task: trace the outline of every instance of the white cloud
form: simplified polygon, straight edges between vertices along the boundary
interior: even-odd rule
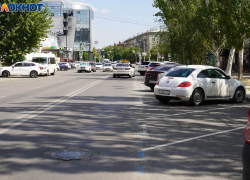
[[[106,9],[102,9],[101,12],[103,14],[110,12]]]

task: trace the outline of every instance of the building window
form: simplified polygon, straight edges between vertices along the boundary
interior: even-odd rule
[[[77,21],[77,24],[80,24],[80,21]]]
[[[54,16],[54,13],[51,13],[51,16]]]
[[[80,11],[77,11],[77,14],[80,14]]]

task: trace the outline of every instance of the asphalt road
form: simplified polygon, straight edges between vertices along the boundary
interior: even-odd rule
[[[234,180],[241,179],[242,168],[241,157],[241,152],[244,141],[243,135],[247,120],[247,115],[250,104],[246,102],[235,104],[229,101],[221,101],[205,102],[202,106],[194,107],[180,101],[172,101],[164,105],[155,100],[154,95],[149,88],[144,86],[143,77],[137,73],[135,78],[113,78],[112,73],[99,71],[95,73],[76,73],[76,69],[63,72],[59,72],[54,76],[33,78],[25,77],[0,78],[0,180],[21,179],[25,180],[56,179],[91,179],[120,180],[141,179],[145,180],[172,179],[204,180],[217,179]],[[78,160],[64,161],[52,158],[50,153],[67,149],[76,149],[92,152],[91,156],[85,159]]]

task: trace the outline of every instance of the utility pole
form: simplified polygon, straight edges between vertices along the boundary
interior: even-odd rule
[[[143,36],[143,49],[145,53],[145,41],[146,41]],[[143,62],[145,62],[145,55],[143,58]]]
[[[158,38],[157,41],[157,63],[158,61],[158,56],[159,52],[158,45]]]

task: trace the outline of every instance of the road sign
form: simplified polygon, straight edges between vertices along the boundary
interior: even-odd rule
[[[164,58],[164,54],[162,54],[163,59]]]
[[[156,38],[152,38],[152,42],[156,42]]]
[[[171,57],[171,53],[168,53],[168,57],[172,58]]]
[[[95,41],[95,44],[98,44],[98,41]]]
[[[83,52],[81,51],[79,51],[79,55],[82,56],[83,54]]]

